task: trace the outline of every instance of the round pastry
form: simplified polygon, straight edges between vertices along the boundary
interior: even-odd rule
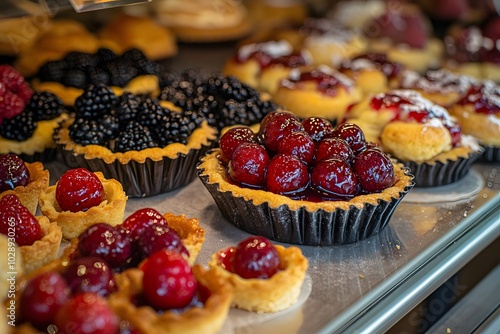
[[[309,263],[297,246],[285,247],[281,245],[274,245],[264,238],[260,237],[249,237],[237,245],[219,251],[211,256],[209,266],[217,271],[215,272],[232,287],[234,295],[232,305],[237,308],[258,313],[268,313],[277,312],[288,308],[297,302]]]
[[[346,120],[360,126],[370,139],[379,142],[383,150],[397,158],[410,168],[415,176],[416,186],[435,186],[453,183],[466,175],[472,164],[483,152],[475,139],[470,136],[463,134],[457,120],[450,115],[446,109],[422,97],[418,92],[411,90],[393,90],[368,97],[350,109]]]
[[[326,17],[332,21],[346,28],[362,31],[366,28],[367,23],[371,21],[374,17],[378,17],[386,12],[386,5],[384,0],[350,0],[348,1],[338,1],[327,13]]]
[[[128,50],[134,48],[141,49],[149,59],[156,60],[163,59],[174,56],[177,52],[177,46],[175,36],[168,28],[161,26],[148,17],[133,16],[122,13],[112,18],[98,33],[99,37],[104,40],[111,40],[122,48],[120,54]]]
[[[472,86],[462,99],[449,108],[450,114],[457,118],[462,128],[463,133],[474,136],[486,148],[482,158],[488,161],[500,161],[500,87],[492,81],[485,81]]]
[[[76,113],[75,118],[69,119],[61,124],[54,134],[55,141],[64,163],[71,167],[81,166],[93,171],[100,171],[109,179],[117,179],[121,184],[129,197],[146,197],[174,190],[191,182],[196,176],[195,166],[199,156],[204,154],[211,146],[216,138],[217,130],[209,126],[205,120],[194,112],[180,112],[162,107],[157,99],[142,97],[129,93],[116,97],[108,86],[91,86],[75,101]],[[107,101],[107,103],[95,103],[99,101]],[[94,103],[101,108],[93,108]],[[149,176],[156,175],[155,179]]]
[[[300,26],[308,16],[308,8],[303,2],[294,0],[255,0],[244,4],[247,7],[249,16],[255,24],[257,29],[262,30],[271,30],[286,26]]]
[[[356,84],[365,95],[374,93],[378,93],[386,91],[392,88],[396,87],[400,75],[403,70],[403,65],[399,63],[393,62],[388,60],[386,54],[376,53],[366,53],[353,58],[343,61],[338,70],[354,80]]]
[[[313,116],[324,117],[332,121],[338,121],[342,120],[347,109],[350,105],[360,100],[362,96],[360,91],[352,80],[343,74],[327,66],[323,65],[316,68],[308,68],[292,69],[288,77],[282,80],[275,94],[273,95],[275,102],[302,118]]]
[[[122,186],[117,180],[111,179],[106,179],[101,172],[92,173],[81,168],[70,170],[63,174],[56,184],[48,187],[40,195],[40,210],[51,222],[55,222],[61,229],[65,239],[74,239],[90,226],[103,222],[113,226],[120,224],[123,219],[127,198]]]
[[[158,21],[172,30],[178,39],[185,42],[218,42],[239,39],[249,34],[253,28],[245,8],[241,2],[237,1],[219,1],[215,3],[197,0],[188,3],[178,0],[168,0],[159,2],[156,8],[156,13]]]
[[[373,235],[386,225],[395,207],[413,185],[412,177],[402,165],[391,162],[382,152],[366,142],[361,129],[351,124],[339,125],[336,129],[324,118],[313,117],[300,121],[294,114],[283,111],[268,114],[261,124],[259,134],[255,135],[249,128],[235,128],[226,132],[219,141],[219,148],[203,157],[199,166],[199,177],[213,197],[222,213],[231,223],[248,232],[281,242],[311,245],[329,245],[351,243]],[[368,181],[373,177],[365,174],[361,165],[357,168],[358,177],[351,166],[355,158],[370,160],[364,167],[375,164],[383,175],[376,176],[377,181]],[[252,165],[251,170],[244,167]]]

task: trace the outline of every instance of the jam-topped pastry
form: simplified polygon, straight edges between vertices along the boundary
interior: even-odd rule
[[[500,129],[499,125],[500,115],[500,86],[490,80],[474,84],[462,98],[450,107],[450,114],[457,118],[461,126],[464,133],[471,135],[478,139],[481,145],[485,146],[486,150],[482,157],[489,161],[500,161]]]
[[[288,308],[297,302],[309,263],[297,246],[286,247],[279,245],[275,245],[268,239],[258,236],[250,236],[241,241],[236,245],[220,250],[212,255],[208,266],[216,270],[216,273],[233,287],[234,295],[232,305],[237,308],[260,313],[276,312]]]
[[[357,241],[377,232],[388,221],[378,215],[369,222],[360,215],[356,220],[356,229],[371,227],[356,236],[337,231],[348,227],[338,226],[332,215],[337,215],[341,220],[375,205],[374,210],[381,213],[397,204],[412,186],[411,177],[401,165],[394,163],[375,145],[366,141],[363,132],[355,124],[343,123],[335,128],[324,118],[313,117],[300,121],[296,115],[286,111],[271,112],[261,123],[259,132],[252,136],[246,130],[234,128],[226,132],[220,139],[220,148],[203,157],[199,167],[199,176],[213,197],[225,217],[235,225],[247,231],[278,241],[301,244],[337,244]],[[235,206],[243,209],[234,211]],[[258,223],[266,220],[266,224]]]
[[[400,75],[404,68],[404,66],[400,63],[394,62],[389,60],[386,54],[372,52],[359,55],[351,59],[347,59],[342,62],[339,67],[339,71],[345,74],[356,82],[356,85],[361,89],[364,94],[375,93],[380,93],[396,86]]]
[[[98,223],[103,222],[113,226],[121,223],[124,215],[127,198],[122,186],[117,180],[111,179],[106,179],[101,172],[94,173],[84,168],[75,168],[69,170],[62,174],[56,184],[50,186],[43,191],[40,196],[40,211],[52,222],[56,222],[61,228],[65,239],[71,239],[76,237],[88,227]]]
[[[315,68],[304,68],[291,70],[288,77],[282,80],[276,92],[273,96],[275,101],[286,109],[292,112],[301,118],[305,118],[313,116],[323,117],[333,121],[338,121],[342,120],[349,105],[359,101],[362,97],[361,92],[352,79],[328,66],[323,65]]]
[[[416,185],[421,186],[430,186],[441,185],[454,182],[466,175],[470,166],[479,156],[483,151],[479,146],[476,140],[470,136],[463,134],[460,125],[454,117],[450,116],[446,109],[424,98],[415,90],[392,90],[385,93],[380,93],[369,97],[354,106],[350,109],[346,119],[360,126],[371,139],[379,143],[383,150],[409,166],[416,177]]]

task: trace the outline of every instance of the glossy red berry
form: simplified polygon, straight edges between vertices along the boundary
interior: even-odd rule
[[[44,236],[43,230],[42,230],[38,221],[25,206],[23,206],[18,197],[12,194],[8,194],[0,199],[0,234],[9,235],[9,229],[13,229],[15,233],[14,237],[16,242],[19,246],[24,246],[31,245],[36,241],[40,239]]]
[[[236,251],[236,247],[232,246],[225,249],[221,250],[217,253],[217,259],[221,267],[230,272],[234,272],[234,255]]]
[[[67,171],[61,176],[56,186],[56,200],[63,211],[69,211],[74,212],[85,211],[92,207],[99,205],[105,198],[104,188],[102,183],[94,173],[84,168],[75,168]]]
[[[12,154],[4,154],[0,156],[0,192],[13,189],[18,186],[26,186],[30,181],[30,173],[27,167],[22,159],[16,155]]]
[[[286,134],[291,132],[304,131],[304,128],[297,116],[289,112],[280,111],[268,114],[261,123],[261,127],[259,131],[259,136],[262,142],[267,149],[275,153],[278,149],[279,140]],[[269,117],[267,121],[266,117]]]
[[[358,177],[358,179],[362,189],[370,193],[379,192],[393,185],[395,176],[393,164],[387,156],[379,150],[375,149],[368,149],[357,155],[353,163],[353,168]]]
[[[93,293],[82,293],[74,296],[63,306],[60,309],[57,314],[55,323],[58,329],[58,333],[67,334],[71,334],[75,333],[82,334],[119,334],[119,322],[118,318],[113,312],[107,304],[106,300],[102,297]]]
[[[334,135],[346,141],[351,148],[354,152],[356,154],[364,150],[366,146],[366,142],[364,134],[360,127],[358,125],[351,123],[342,123],[334,129]]]
[[[277,153],[287,154],[296,156],[298,158],[307,165],[313,160],[315,152],[315,146],[314,142],[307,132],[292,132],[287,134],[286,134],[279,140],[278,149]]]
[[[229,161],[228,168],[228,172],[231,179],[238,183],[250,186],[259,187],[264,185],[266,171],[269,161],[269,157],[265,149],[260,145],[256,143],[243,143],[234,151],[233,158]]]
[[[62,274],[73,294],[89,292],[97,294],[100,296],[107,296],[116,290],[116,284],[111,269],[105,261],[97,257],[78,257],[80,258],[73,259]]]
[[[19,72],[11,66],[5,64],[0,66],[0,82],[5,86],[7,90],[20,97],[24,104],[29,100],[33,93],[33,91],[20,72]]]
[[[148,257],[160,250],[165,250],[174,251],[189,257],[189,253],[182,242],[182,240],[178,233],[174,230],[165,225],[156,224],[146,227],[137,239],[137,248],[142,254],[143,258]]]
[[[243,278],[248,279],[254,278],[263,279],[267,279],[271,277],[279,270],[280,262],[279,254],[273,244],[266,238],[258,236],[252,236],[243,240],[237,245],[234,257],[234,272]]]
[[[182,308],[189,304],[195,295],[197,287],[197,281],[188,263],[180,253],[162,250],[153,254],[148,260],[144,267],[143,284],[143,292],[146,299],[150,305],[157,309],[161,310]]]
[[[46,327],[54,322],[57,313],[61,306],[65,304],[69,298],[70,291],[64,279],[58,272],[48,271],[40,274],[29,280],[21,294],[20,305],[21,315],[23,320],[30,323],[37,328],[42,329],[46,329]]]
[[[269,163],[266,178],[266,188],[267,190],[277,194],[291,194],[305,189],[309,182],[309,176],[307,166],[296,157],[291,155],[283,154],[278,154],[272,158]]]
[[[331,158],[335,158],[343,160],[350,165],[354,157],[354,153],[350,146],[343,139],[335,137],[323,138],[317,145],[315,157],[317,162]]]
[[[318,142],[324,137],[331,134],[333,131],[333,127],[331,123],[326,118],[316,117],[310,117],[302,120],[302,125],[304,126],[304,130],[310,135],[314,142]]]
[[[351,167],[343,160],[333,158],[331,159],[323,160],[317,163],[313,169],[311,175],[311,181],[313,186],[317,189],[336,196],[345,197],[351,197],[356,195],[359,191],[359,183]]]
[[[148,227],[156,224],[163,225],[167,225],[167,222],[163,215],[155,209],[151,208],[143,208],[136,211],[126,218],[123,223],[122,226],[128,233],[129,238],[133,241],[138,239],[139,235],[142,234],[143,230]]]
[[[257,142],[256,136],[252,130],[248,127],[240,126],[229,129],[220,139],[219,142],[219,146],[221,150],[221,160],[226,163],[232,158],[234,152],[239,145],[244,142]]]

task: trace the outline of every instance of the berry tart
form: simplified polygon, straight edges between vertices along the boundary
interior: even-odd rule
[[[266,238],[258,236],[250,236],[234,246],[221,250],[211,256],[209,266],[215,269],[218,275],[233,287],[234,295],[232,306],[252,312],[265,313],[277,312],[288,308],[297,302],[305,278],[308,265],[308,260],[304,256],[299,248],[294,246],[286,247],[279,245],[274,245]]]
[[[322,65],[315,68],[308,68],[292,69],[288,77],[282,80],[276,92],[273,96],[276,103],[283,106],[283,108],[292,112],[301,118],[306,118],[312,116],[323,117],[335,122],[342,120],[347,109],[350,105],[359,101],[362,97],[361,92],[353,80],[334,69],[325,65]]]
[[[491,81],[484,81],[471,86],[465,95],[450,108],[450,114],[457,118],[462,128],[463,133],[474,136],[486,148],[481,158],[487,161],[500,161],[500,86]]]
[[[455,182],[465,176],[473,163],[479,158],[483,150],[472,136],[463,134],[460,126],[456,119],[450,115],[446,109],[424,98],[415,90],[392,90],[387,92],[368,97],[350,109],[345,121],[354,123],[361,127],[370,139],[380,143],[382,149],[409,167],[415,176],[415,182],[417,186],[426,187],[439,186]]]
[[[124,215],[127,197],[120,183],[113,179],[106,179],[101,172],[94,173],[84,168],[74,168],[63,173],[55,185],[50,186],[40,194],[40,210],[50,221],[58,224],[61,228],[65,239],[71,239],[77,237],[87,228],[98,223],[103,222],[113,226],[117,225],[121,223]]]
[[[121,184],[129,197],[142,197],[151,196],[170,191],[188,184],[196,177],[196,165],[198,158],[210,149],[216,138],[217,130],[209,125],[198,113],[163,107],[158,99],[129,93],[116,96],[109,86],[101,85],[90,85],[75,102],[75,117],[63,122],[53,135],[64,163],[71,167],[84,167],[93,171],[100,171],[109,179],[117,179]]]
[[[0,200],[0,233],[8,236],[9,240],[13,240],[19,247],[24,272],[28,273],[41,266],[57,258],[62,238],[61,228],[54,223],[52,223],[44,216],[40,216],[36,217],[24,206],[16,195],[11,194],[3,196]]]
[[[43,164],[40,162],[27,163],[17,155],[11,154],[0,154],[0,198],[7,195],[12,194],[16,195],[24,206],[33,214],[37,213],[39,198],[41,194],[49,185],[50,174],[48,170],[44,168]]]
[[[220,138],[219,147],[203,157],[198,167],[200,178],[213,197],[221,212],[231,223],[244,230],[277,241],[296,244],[317,245],[335,245],[355,242],[377,233],[387,224],[395,208],[413,185],[412,176],[401,164],[394,163],[374,145],[367,143],[360,128],[352,124],[344,123],[335,128],[325,118],[311,117],[301,121],[294,114],[284,111],[278,111],[269,114],[261,123],[259,133],[255,134],[247,127],[231,128]],[[379,170],[375,175],[372,169]]]

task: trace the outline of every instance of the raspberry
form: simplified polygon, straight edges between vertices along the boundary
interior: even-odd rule
[[[10,194],[3,197],[0,201],[0,233],[8,235],[9,228],[15,227],[15,241],[20,246],[31,245],[36,241],[42,238],[44,234],[37,220],[25,206],[24,207],[16,195],[10,195]]]
[[[29,85],[24,78],[19,72],[9,65],[0,65],[0,81],[6,86],[7,90],[9,90],[16,95],[20,97],[25,104],[29,99],[33,93],[33,92]]]
[[[5,119],[10,119],[20,114],[24,109],[25,103],[22,98],[8,90],[6,90],[1,98],[0,103],[0,118]]]

